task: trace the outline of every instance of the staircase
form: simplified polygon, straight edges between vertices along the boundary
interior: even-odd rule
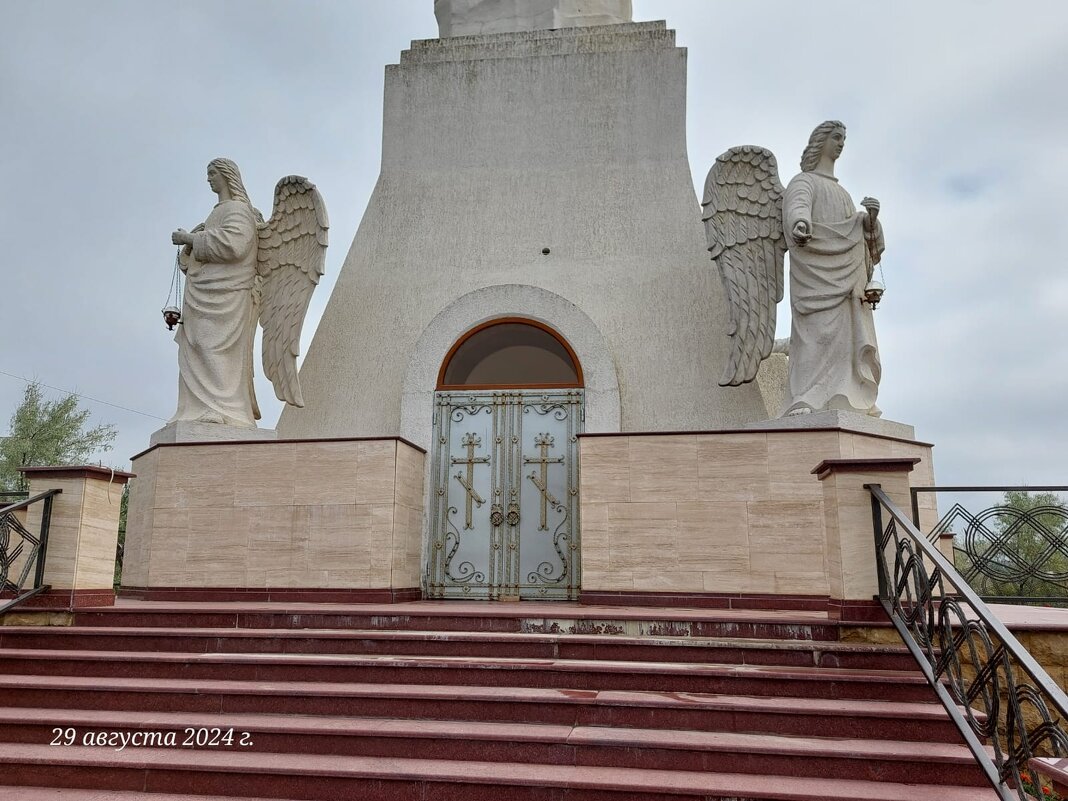
[[[272,799],[529,799],[779,801],[980,801],[996,797],[904,648],[838,642],[838,624],[819,611],[669,609],[588,607],[571,604],[430,602],[384,605],[121,602],[115,607],[79,611],[72,627],[0,627],[0,797],[17,801],[204,801],[209,798]]]

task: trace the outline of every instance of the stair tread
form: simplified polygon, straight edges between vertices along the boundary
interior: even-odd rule
[[[759,638],[652,635],[637,636],[604,634],[514,633],[493,632],[330,628],[326,629],[285,629],[190,627],[75,626],[47,629],[38,626],[4,626],[0,631],[0,644],[6,635],[51,633],[92,637],[194,637],[207,638],[368,640],[558,643],[624,645],[656,645],[686,647],[712,647],[778,650],[813,650],[855,653],[877,653],[908,654],[906,646],[814,640],[790,640]]]
[[[970,764],[974,759],[965,745],[878,739],[815,737],[723,732],[562,725],[538,723],[468,721],[234,713],[224,715],[125,711],[20,708],[0,710],[0,724],[47,725],[109,731],[131,728],[154,731],[181,731],[185,727],[302,735],[429,738],[448,737],[475,740],[499,740],[576,745],[722,751],[742,750],[752,753],[867,759],[906,759],[925,762],[946,761]]]
[[[442,617],[547,619],[551,621],[567,620],[734,621],[764,621],[780,623],[817,624],[838,623],[824,610],[688,608],[683,607],[615,606],[584,605],[580,603],[525,601],[521,604],[504,604],[496,602],[455,600],[363,604],[251,601],[147,601],[119,598],[113,606],[80,609],[79,614],[127,615],[165,613],[189,614],[202,613],[230,614],[265,613],[283,615],[320,614],[335,616],[366,615],[385,619],[407,617]]]
[[[214,801],[234,801],[234,796],[174,794],[170,793],[149,793],[138,791],[91,789],[83,788],[62,788],[0,785],[0,798],[21,801],[147,801]],[[255,798],[242,796],[240,801],[287,801],[280,798]]]
[[[366,697],[384,697],[432,700],[497,701],[504,700],[533,703],[580,704],[593,703],[653,707],[719,708],[746,711],[912,718],[943,719],[946,714],[941,704],[932,698],[930,702],[808,698],[792,696],[750,696],[677,692],[607,690],[577,690],[529,687],[458,685],[386,684],[351,682],[294,682],[205,679],[152,679],[113,677],[0,674],[0,688],[18,689],[116,691],[203,694],[207,693]]]
[[[350,757],[178,749],[127,749],[122,751],[88,746],[55,747],[46,745],[0,744],[0,764],[29,764],[53,767],[108,767],[141,770],[205,771],[279,776],[328,777],[347,779],[403,780],[492,785],[531,786],[686,795],[721,795],[778,799],[785,801],[828,801],[863,798],[873,801],[899,801],[903,798],[919,801],[975,801],[997,798],[994,792],[974,787],[958,787],[849,780],[625,768],[370,757]]]
[[[520,657],[419,656],[413,655],[267,653],[122,651],[122,662],[222,664],[238,663],[271,665],[376,666],[427,668],[541,670],[560,672],[576,672],[678,675],[739,676],[815,681],[869,682],[876,679],[897,684],[926,685],[926,679],[917,671],[801,666],[795,666],[572,659]],[[113,662],[118,652],[111,650],[25,649],[1,649],[0,659],[55,662],[61,660]]]

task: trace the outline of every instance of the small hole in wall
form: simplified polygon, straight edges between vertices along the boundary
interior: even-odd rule
[[[550,252],[550,248],[546,247],[544,247],[541,251],[543,255],[549,255],[551,251]]]

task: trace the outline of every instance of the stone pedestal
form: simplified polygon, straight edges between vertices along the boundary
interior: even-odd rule
[[[53,500],[43,583],[52,586],[49,591],[30,600],[27,605],[34,608],[63,609],[114,604],[113,586],[121,499],[125,483],[135,474],[91,466],[66,466],[62,467],[30,467],[21,469],[28,479],[30,496],[52,489],[62,490]],[[35,504],[28,508],[26,526],[32,532],[40,531],[42,504]]]
[[[872,599],[879,593],[871,496],[865,485],[877,483],[900,509],[910,509],[909,475],[922,459],[916,456],[908,457],[827,459],[812,470],[822,484],[825,525],[827,570],[830,596],[843,619],[854,620],[884,619],[883,611],[872,606]]]
[[[764,429],[666,434],[585,435],[580,437],[581,569],[582,601],[590,603],[621,603],[719,607],[765,605],[842,611],[842,600],[856,600],[873,610],[874,541],[869,500],[862,500],[862,483],[882,483],[903,509],[909,509],[908,478],[927,486],[934,484],[931,444],[838,428],[786,429],[769,427]],[[823,482],[812,471],[827,460],[849,460],[869,471],[831,473]],[[921,525],[929,528],[937,518],[932,494],[921,496]],[[871,472],[874,463],[915,465],[912,472]]]
[[[169,423],[151,435],[150,446],[162,444],[204,442],[222,442],[276,440],[279,434],[273,429],[249,428],[182,420]]]
[[[424,452],[400,438],[159,444],[132,458],[138,477],[131,487],[121,593],[155,600],[294,600],[387,602],[420,598],[420,552],[422,539]]]

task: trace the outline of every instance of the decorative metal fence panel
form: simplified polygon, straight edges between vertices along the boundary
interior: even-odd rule
[[[1068,492],[1065,486],[1035,487],[913,487],[913,522],[918,520],[918,497],[925,493],[943,493],[981,498],[983,494],[996,493],[1016,502],[1008,504],[1003,500],[988,506],[981,499],[976,503],[954,503],[928,535],[928,539],[935,541],[946,535],[952,535],[955,567],[976,593],[985,600],[1009,603],[1040,603],[1068,605],[1068,503],[1061,503],[1053,493]]]
[[[31,597],[49,588],[43,584],[45,561],[53,497],[62,490],[52,490],[0,507],[0,614]],[[39,523],[34,532],[27,524],[28,512],[35,503],[41,503]],[[33,576],[32,584],[27,587],[31,572]]]
[[[436,399],[433,469],[434,490],[431,514],[427,588],[428,597],[485,599],[504,598],[575,599],[579,589],[577,435],[582,429],[582,390],[510,390],[475,392],[439,392]]]
[[[993,613],[951,563],[886,495],[878,485],[868,485],[871,494],[880,602],[1002,800],[1032,801],[1033,785],[1022,777],[1028,770],[1028,760],[1037,757],[1068,757],[1068,697]]]

